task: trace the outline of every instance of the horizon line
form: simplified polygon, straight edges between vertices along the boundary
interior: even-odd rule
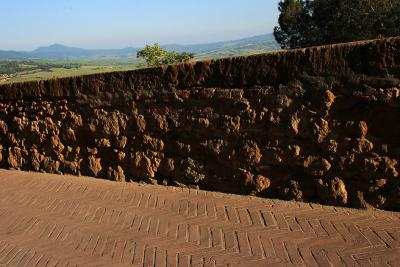
[[[131,48],[135,49],[139,49],[149,44],[146,44],[141,47],[129,46],[118,48],[82,48],[77,46],[65,44],[58,42],[56,42],[48,45],[43,45],[38,47],[31,50],[20,50],[0,49],[0,51],[7,52],[32,52],[36,50],[41,48],[45,48],[53,46],[58,45],[70,48],[74,48],[86,50],[111,50],[113,49],[118,50]],[[160,46],[177,45],[185,46],[196,45],[209,44],[226,42],[235,41],[239,41],[245,39],[256,37],[258,36],[273,35],[272,31],[268,33],[253,35],[245,37],[241,37],[237,39],[222,40],[216,41],[207,42],[187,43],[172,43],[160,44]],[[158,42],[153,43],[154,44]]]

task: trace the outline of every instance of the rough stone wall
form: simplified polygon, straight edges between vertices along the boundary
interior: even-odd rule
[[[171,185],[197,187],[219,191],[317,202],[334,205],[357,207],[373,207],[394,210],[400,210],[400,186],[398,162],[400,158],[400,37],[380,40],[305,49],[150,69],[0,86],[0,167],[77,175],[86,175],[120,181],[142,181]]]

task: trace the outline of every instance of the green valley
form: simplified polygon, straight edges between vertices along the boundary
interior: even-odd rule
[[[145,67],[145,60],[136,57],[136,53],[141,49],[131,47],[120,49],[95,49],[93,50],[70,47],[59,44],[55,44],[45,47],[41,47],[35,50],[29,52],[9,51],[0,51],[0,83],[10,83],[57,78],[62,77],[85,75],[96,73],[119,71],[130,70]],[[169,51],[184,52],[190,53],[194,55],[194,61],[220,58],[225,57],[263,53],[280,49],[272,34],[266,34],[237,40],[213,43],[184,45],[176,44],[162,45],[162,48]]]

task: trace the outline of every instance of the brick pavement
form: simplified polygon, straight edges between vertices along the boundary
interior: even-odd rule
[[[84,177],[63,176],[0,170],[0,265],[11,266],[208,266],[400,266],[400,214],[381,211],[365,211],[330,207],[313,204],[280,201],[178,188],[113,182]]]

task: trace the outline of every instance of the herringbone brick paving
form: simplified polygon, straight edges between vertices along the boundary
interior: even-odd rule
[[[0,170],[0,265],[9,266],[204,266],[400,266],[400,216],[396,213],[377,211],[363,211],[310,204],[263,199],[178,188],[113,182],[84,177],[73,177]]]

